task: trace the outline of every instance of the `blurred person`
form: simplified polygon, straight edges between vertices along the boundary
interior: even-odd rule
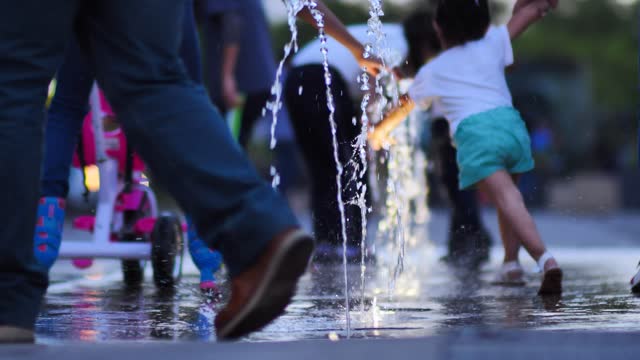
[[[302,48],[292,61],[293,66],[285,83],[285,100],[290,109],[297,140],[312,175],[312,205],[314,234],[317,240],[316,261],[342,261],[342,242],[338,228],[332,225],[340,221],[336,200],[332,197],[327,197],[326,193],[336,193],[336,165],[331,156],[333,150],[327,116],[325,87],[317,82],[324,74],[319,40],[315,40]],[[477,264],[488,259],[491,240],[481,221],[475,190],[459,191],[457,180],[458,169],[455,160],[455,149],[446,130],[435,134],[433,151],[438,177],[446,188],[452,208],[448,245],[449,249],[446,260],[463,264]],[[339,137],[341,163],[345,164],[353,155],[352,144],[360,133],[359,108],[362,91],[356,80],[362,71],[345,49],[329,40],[330,58],[329,68],[332,74],[332,93],[335,100],[337,132]],[[402,24],[384,24],[385,40],[404,60],[397,72],[404,78],[412,78],[421,65],[438,53],[440,46],[435,30],[431,27],[432,15],[424,11],[413,12]],[[349,222],[347,230],[349,261],[359,260],[361,233],[359,208],[349,204],[346,209]],[[349,25],[348,30],[362,42],[368,41],[367,25]],[[345,200],[355,196],[355,188],[345,180],[343,185]],[[432,111],[430,117],[435,119],[433,126],[439,126],[437,114]],[[351,178],[349,172],[344,179]],[[308,108],[317,110],[309,113]]]
[[[311,187],[311,204],[313,231],[317,244],[314,261],[331,263],[343,261],[343,242],[341,234],[341,217],[337,199],[337,165],[334,158],[332,136],[329,119],[329,110],[327,104],[327,92],[320,39],[316,39],[300,49],[293,58],[285,80],[283,96],[289,113],[296,140],[310,173]],[[361,242],[362,238],[361,211],[357,205],[347,203],[357,196],[358,190],[353,166],[347,163],[360,160],[355,154],[353,145],[361,132],[360,112],[358,111],[362,94],[357,79],[362,73],[361,67],[351,55],[349,49],[339,44],[334,39],[327,39],[326,46],[329,50],[329,72],[331,76],[331,93],[333,97],[334,113],[338,146],[338,157],[345,169],[341,181],[345,210],[347,242],[347,262],[361,261]],[[407,54],[406,43],[403,37],[402,27],[396,24],[385,24],[386,41],[400,49],[400,54]],[[350,25],[347,30],[361,42],[368,42],[368,25]],[[365,176],[362,182],[366,184],[369,177]]]
[[[542,295],[562,293],[562,271],[555,259],[547,250],[525,205],[516,184],[520,174],[530,171],[534,167],[529,136],[520,114],[514,109],[503,70],[514,62],[511,42],[548,11],[557,5],[557,1],[537,0],[520,0],[516,2],[512,17],[506,26],[491,26],[488,0],[439,0],[437,7],[434,24],[444,51],[421,68],[407,94],[403,95],[398,106],[388,112],[370,135],[372,146],[378,150],[385,142],[389,132],[403,121],[416,104],[427,107],[433,104],[442,107],[450,126],[457,149],[457,161],[460,169],[459,184],[461,189],[476,186],[483,190],[496,205],[505,254],[504,262],[495,282],[509,285],[524,284],[524,271],[518,261],[519,247],[524,246],[543,272],[542,280],[538,293]]]
[[[57,81],[56,92],[47,113],[47,119],[45,131],[45,146],[40,199],[37,211],[37,223],[35,231],[34,246],[35,256],[39,264],[49,271],[58,257],[65,217],[65,202],[69,189],[69,177],[72,158],[88,107],[88,101],[95,75],[85,55],[76,41],[72,41],[67,50],[64,62],[58,70],[56,76]],[[200,272],[200,289],[205,290],[214,290],[216,286],[214,274],[221,266],[221,257],[219,253],[210,250],[198,236],[188,216],[188,247],[193,260]],[[187,0],[183,25],[180,55],[190,79],[199,84],[202,80],[199,48],[193,12],[193,0]],[[109,117],[116,117],[106,101],[103,105]]]
[[[232,129],[242,147],[246,150],[248,146],[257,121],[262,118],[263,109],[272,96],[271,90],[276,74],[276,65],[269,28],[261,0],[197,0],[198,16],[203,32],[204,58],[206,81],[211,99],[223,113],[229,114],[236,111],[233,115],[239,119],[239,126],[232,121]],[[283,187],[278,187],[286,194],[287,187],[295,176],[293,163],[282,159],[294,157],[298,151],[292,136],[287,111],[283,108],[279,115],[276,137],[278,145],[275,149],[278,167],[283,170],[280,175]]]
[[[0,231],[0,334],[0,342],[32,342],[35,319],[48,282],[47,274],[36,262],[33,249],[34,226],[39,195],[43,136],[43,112],[49,82],[64,59],[64,50],[74,36],[78,37],[100,84],[132,142],[159,182],[168,188],[185,212],[192,215],[196,227],[207,245],[220,251],[229,270],[232,291],[229,301],[214,320],[219,339],[236,338],[263,327],[281,314],[292,297],[299,278],[304,272],[313,248],[313,240],[301,231],[286,202],[259,177],[235,142],[203,89],[189,80],[178,54],[184,15],[184,1],[159,2],[152,0],[47,1],[25,0],[18,2],[3,0],[0,19],[0,166],[3,170],[0,183],[6,190],[0,213],[5,224]],[[318,0],[318,9],[323,13],[327,32],[349,46],[354,56],[374,74],[382,65],[363,58],[364,47],[350,35],[336,17]],[[313,16],[306,7],[298,15],[313,24]]]
[[[206,81],[212,101],[224,114],[237,108],[241,113],[238,140],[243,148],[247,148],[255,123],[260,117],[263,109],[271,96],[271,89],[276,73],[276,65],[271,43],[270,31],[260,0],[198,0],[204,40],[205,67]]]
[[[432,112],[431,132],[430,153],[437,178],[446,191],[451,209],[448,243],[448,252],[444,259],[450,264],[475,267],[489,260],[489,254],[492,243],[491,237],[483,224],[477,197],[477,191],[473,189],[461,190],[458,185],[459,169],[456,159],[457,152],[450,134],[449,124],[443,116],[435,116],[436,112]]]
[[[445,187],[451,210],[448,240],[448,252],[444,259],[448,262],[453,264],[477,266],[489,259],[489,254],[492,243],[489,233],[483,225],[475,189],[460,190],[458,186],[459,169],[456,160],[457,149],[453,146],[448,124],[441,109],[433,106],[428,112],[431,121],[430,132],[431,139],[428,151],[440,184]],[[399,68],[399,75],[404,78],[413,78],[423,64],[436,56],[442,50],[435,30],[432,26],[432,15],[424,11],[417,11],[408,16],[403,23],[404,33],[409,45],[409,55],[405,64]]]

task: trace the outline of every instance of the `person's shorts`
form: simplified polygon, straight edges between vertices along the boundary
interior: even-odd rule
[[[457,160],[459,168],[459,188],[464,190],[500,170],[504,170],[511,174],[518,174],[533,170],[534,162],[531,152],[531,146],[529,134],[519,112],[511,107],[500,107],[482,113],[476,114],[464,119],[457,128],[453,138],[457,148]]]

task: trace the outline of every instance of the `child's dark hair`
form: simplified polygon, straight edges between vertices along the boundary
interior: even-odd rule
[[[484,37],[490,23],[490,16],[488,0],[439,0],[436,12],[435,20],[441,31],[441,35],[446,43],[447,47],[451,47],[463,44],[470,41],[478,40]]]
[[[426,53],[435,54],[441,50],[441,46],[436,32],[432,24],[433,18],[432,13],[425,10],[419,10],[408,16],[403,22],[403,32],[408,44],[407,69],[411,75],[415,74],[427,59],[424,58]]]

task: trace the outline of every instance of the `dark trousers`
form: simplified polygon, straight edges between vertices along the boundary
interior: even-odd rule
[[[297,142],[310,171],[312,191],[312,206],[314,230],[317,241],[337,244],[342,244],[340,215],[337,200],[337,186],[336,181],[337,169],[334,157],[324,75],[324,71],[321,65],[309,65],[292,68],[289,72],[285,82],[284,95]],[[356,181],[350,181],[354,176],[353,166],[346,165],[352,160],[359,161],[352,146],[360,132],[359,116],[355,126],[351,120],[357,116],[353,102],[345,82],[337,71],[331,69],[332,81],[331,92],[333,96],[335,108],[335,117],[339,147],[338,152],[339,158],[344,167],[344,173],[342,178],[343,198],[346,202],[357,194]],[[359,206],[346,205],[345,209],[347,221],[347,236],[350,244],[359,246],[361,238],[361,218]],[[303,94],[298,94],[301,86]]]
[[[32,328],[47,284],[47,275],[38,269],[33,253],[33,235],[38,201],[44,127],[44,107],[49,82],[64,59],[66,47],[75,33],[88,45],[89,63],[130,139],[159,182],[164,185],[187,213],[191,214],[203,240],[221,252],[232,276],[249,267],[275,235],[298,224],[284,199],[259,177],[210,102],[205,90],[189,80],[183,63],[178,54],[182,36],[184,1],[131,0],[52,0],[48,1],[28,0],[14,1],[0,0],[0,142],[0,187],[6,189],[0,207],[0,289],[0,323]]]
[[[262,110],[271,96],[269,88],[264,91],[247,94],[243,107],[242,114],[240,131],[238,140],[241,146],[246,149],[249,143],[255,125],[257,121],[261,116]]]
[[[441,184],[445,189],[452,209],[451,214],[449,236],[449,255],[453,260],[471,255],[484,257],[490,245],[490,239],[482,224],[475,189],[465,190],[459,190],[459,170],[456,159],[457,152],[451,141],[448,124],[445,119],[437,119],[432,124],[432,143],[433,147],[431,154]]]

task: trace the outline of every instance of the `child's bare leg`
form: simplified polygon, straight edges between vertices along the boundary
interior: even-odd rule
[[[509,225],[507,220],[502,212],[498,208],[498,220],[501,238],[503,243],[504,249],[504,263],[518,261],[518,255],[520,247],[520,242],[515,233]]]
[[[484,191],[494,203],[503,216],[504,220],[527,251],[536,261],[547,251],[542,241],[531,216],[526,208],[520,192],[509,174],[506,171],[502,170],[493,174],[479,183],[480,188]],[[559,267],[554,259],[551,259],[544,264],[544,270]]]
[[[521,246],[521,242],[516,235],[516,234],[509,224],[507,219],[500,209],[497,210],[499,228],[505,252],[504,257],[504,263],[506,263],[514,261],[518,261],[519,250]],[[518,182],[517,176],[513,175],[512,177],[514,184],[517,184]]]
[[[515,233],[511,228],[504,214],[498,209],[498,219],[501,236],[504,248],[504,260],[501,268],[497,275],[498,282],[507,285],[524,285],[524,271],[518,260],[518,255],[520,247],[520,242]]]

